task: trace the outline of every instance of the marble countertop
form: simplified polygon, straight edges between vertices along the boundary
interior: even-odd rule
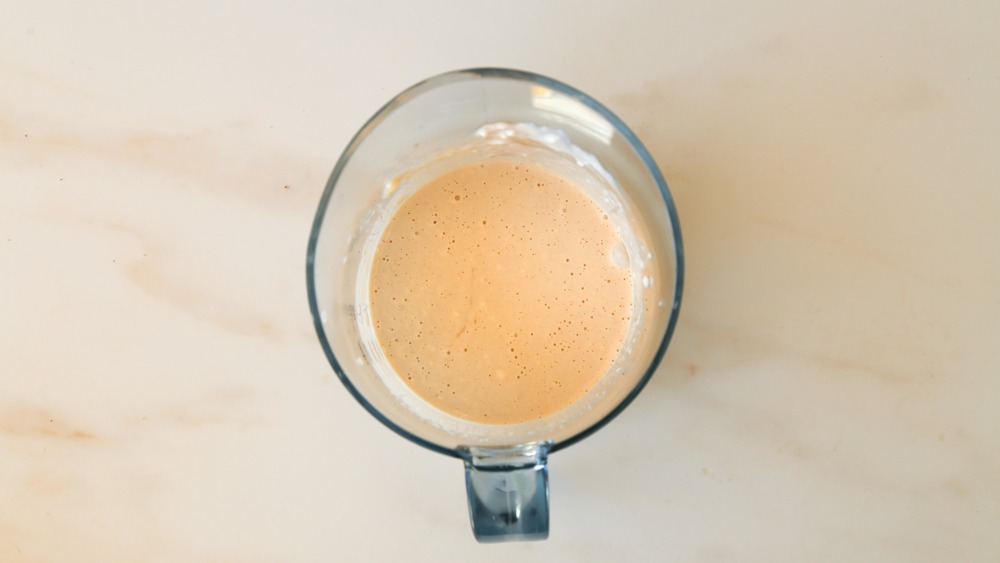
[[[9,2],[0,21],[0,561],[510,561],[521,557],[549,561],[996,561],[1000,550],[1000,41],[997,2],[597,2],[421,3],[275,2],[38,2]],[[304,258],[309,225],[326,178],[350,135],[390,96],[426,76],[457,68],[490,65],[528,69],[565,80],[605,102],[635,128],[657,158],[677,200],[688,256],[687,288],[677,333],[659,373],[635,403],[606,429],[552,458],[552,537],[544,543],[478,546],[469,531],[460,463],[409,444],[371,418],[340,386],[317,343],[305,301]]]

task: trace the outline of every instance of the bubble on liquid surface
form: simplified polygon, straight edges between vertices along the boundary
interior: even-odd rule
[[[614,265],[620,268],[628,268],[630,264],[629,255],[624,243],[618,242],[611,248],[611,260]]]
[[[644,276],[641,278],[641,282],[643,286],[643,287],[648,288],[652,287],[653,283],[653,278],[649,276]]]

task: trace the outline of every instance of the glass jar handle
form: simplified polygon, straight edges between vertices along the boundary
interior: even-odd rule
[[[539,442],[504,448],[458,448],[465,461],[465,476],[471,522],[474,535],[479,542],[527,541],[547,539],[549,530],[549,500],[547,455],[551,442]]]

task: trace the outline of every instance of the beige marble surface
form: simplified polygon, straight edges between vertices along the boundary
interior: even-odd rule
[[[0,561],[387,561],[391,560],[562,561],[999,561],[1000,545],[1000,6],[995,2],[535,2],[477,3],[6,1],[0,19]],[[460,463],[410,445],[379,425],[341,389],[317,344],[306,306],[303,257],[314,206],[338,154],[358,126],[391,95],[425,76],[463,66],[517,66],[561,78],[607,102],[647,140],[676,195],[687,244],[689,274],[681,321],[664,365],[640,399],[607,429],[552,458],[553,535],[545,543],[479,546],[468,529]]]

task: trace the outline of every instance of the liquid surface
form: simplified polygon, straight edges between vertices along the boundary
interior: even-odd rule
[[[490,161],[460,167],[422,186],[403,203],[386,227],[373,258],[369,294],[374,331],[392,368],[417,395],[447,413],[480,423],[507,424],[527,421],[550,415],[578,400],[607,373],[622,344],[631,320],[632,288],[629,271],[611,258],[621,239],[609,218],[585,192],[566,180],[537,165],[507,161]]]

